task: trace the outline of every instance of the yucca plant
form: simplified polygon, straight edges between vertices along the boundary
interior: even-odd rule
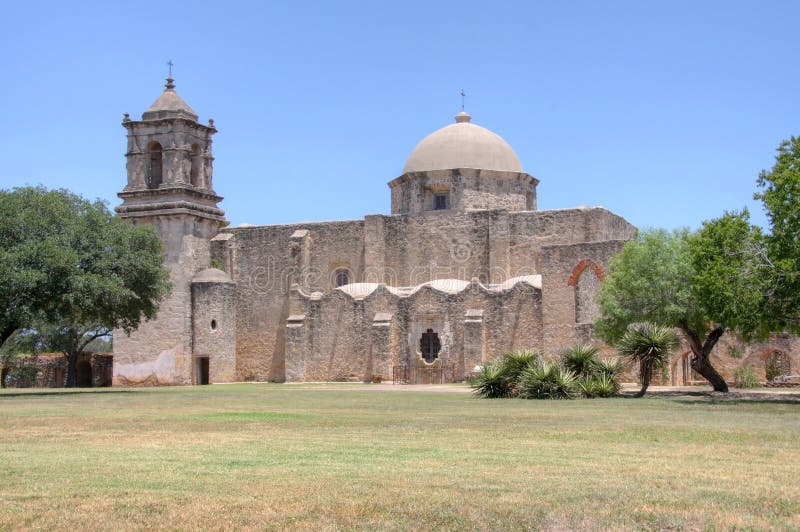
[[[535,350],[516,350],[504,354],[498,359],[497,364],[501,367],[508,382],[509,388],[509,394],[513,396],[517,395],[517,386],[521,375],[524,369],[541,361],[541,353]]]
[[[617,394],[619,390],[619,385],[617,381],[604,374],[587,377],[580,379],[579,384],[581,390],[584,396],[588,398],[601,397],[611,397]]]
[[[619,388],[618,381],[624,369],[625,365],[623,359],[619,358],[598,358],[595,363],[595,376],[605,376],[616,383]]]
[[[509,397],[511,392],[511,387],[509,381],[506,377],[505,370],[502,365],[497,362],[489,362],[483,366],[480,372],[474,377],[471,385],[475,394],[485,398],[500,398]]]
[[[565,369],[557,362],[549,361],[535,363],[523,370],[518,385],[518,391],[519,397],[530,399],[572,399],[577,395],[579,387],[577,375],[570,370]]]
[[[678,337],[671,328],[648,322],[631,325],[616,346],[620,354],[639,365],[642,388],[634,397],[643,397],[649,385],[653,371],[662,367],[669,362],[670,352],[680,345]]]
[[[601,348],[588,344],[578,344],[560,354],[561,361],[564,367],[581,377],[588,377],[594,374],[598,354]]]

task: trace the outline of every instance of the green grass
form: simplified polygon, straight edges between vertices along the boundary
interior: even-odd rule
[[[567,401],[486,400],[460,393],[374,391],[367,385],[265,385],[255,384],[130,390],[109,389],[86,393],[42,391],[0,393],[0,529],[68,528],[141,529],[436,529],[715,528],[800,529],[800,403],[728,401],[705,397],[691,398],[602,399]]]

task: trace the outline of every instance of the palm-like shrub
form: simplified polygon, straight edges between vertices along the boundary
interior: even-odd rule
[[[488,398],[512,397],[517,395],[517,387],[522,371],[530,365],[538,363],[541,359],[541,354],[534,350],[518,350],[503,354],[500,358],[490,362],[484,366],[482,370],[473,380],[472,385],[475,394]]]
[[[523,370],[517,387],[519,397],[533,399],[572,399],[578,394],[579,388],[578,379],[574,372],[563,368],[559,363],[551,362],[539,362],[531,365]]]
[[[561,353],[561,361],[564,367],[579,376],[584,377],[588,377],[594,374],[597,361],[597,356],[601,348],[587,344],[579,344]]]
[[[502,365],[497,360],[484,365],[479,373],[473,378],[472,387],[475,394],[485,398],[500,398],[509,397],[511,390],[511,384],[506,377],[505,370]]]
[[[617,381],[605,374],[599,374],[599,375],[581,378],[579,384],[581,391],[585,397],[589,398],[600,397],[611,397],[617,394],[619,390],[619,385]]]
[[[671,351],[678,347],[680,342],[674,331],[670,328],[647,322],[631,325],[616,346],[620,354],[639,365],[642,388],[634,397],[642,397],[649,386],[653,371],[661,368],[668,363]]]
[[[512,397],[517,395],[517,385],[524,369],[541,361],[541,355],[538,351],[532,350],[518,350],[504,354],[497,362],[501,368],[509,384],[509,393]]]

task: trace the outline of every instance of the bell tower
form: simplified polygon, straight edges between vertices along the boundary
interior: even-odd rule
[[[124,203],[116,211],[121,217],[139,219],[151,222],[153,217],[166,214],[190,214],[218,224],[224,220],[224,212],[216,207],[221,198],[213,190],[213,171],[212,136],[217,131],[211,118],[206,126],[199,123],[198,116],[175,91],[174,79],[169,77],[163,92],[153,104],[143,113],[140,121],[131,120],[129,114],[125,113],[122,125],[127,129],[127,185],[119,195]]]
[[[116,208],[117,215],[136,224],[151,224],[157,229],[164,246],[164,265],[170,272],[172,292],[160,305],[157,317],[145,323],[129,336],[121,331],[114,331],[114,382],[123,385],[186,384],[192,383],[193,354],[191,281],[196,274],[210,266],[210,242],[225,222],[224,213],[217,205],[223,198],[216,194],[213,185],[212,137],[217,131],[211,118],[206,126],[199,122],[197,113],[176,93],[174,81],[170,75],[162,93],[137,122],[125,114],[122,124],[127,131],[127,184],[118,195],[124,202]]]

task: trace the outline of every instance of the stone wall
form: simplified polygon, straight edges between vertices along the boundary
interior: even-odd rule
[[[441,347],[436,364],[454,366],[457,377],[462,379],[477,365],[506,351],[534,347],[542,344],[541,292],[524,280],[507,287],[488,288],[477,282],[467,283],[447,289],[426,285],[406,294],[396,294],[394,289],[381,285],[337,289],[325,294],[307,294],[297,286],[293,289],[291,313],[286,323],[286,379],[292,381],[368,380],[374,373],[390,379],[393,366],[421,364],[420,338],[429,329],[437,334]]]
[[[190,384],[192,380],[191,340],[192,336],[192,313],[190,283],[196,273],[210,265],[209,242],[216,233],[218,223],[189,215],[172,215],[143,219],[136,219],[137,223],[153,223],[165,244],[165,267],[169,270],[172,290],[165,300],[161,302],[156,319],[144,323],[128,336],[121,330],[114,330],[114,384],[128,386],[167,384]]]
[[[220,270],[205,270],[194,279],[191,286],[192,293],[193,323],[192,353],[195,360],[193,367],[193,384],[201,383],[199,358],[208,358],[208,383],[233,382],[237,380],[236,369],[236,297],[235,284]],[[216,276],[201,276],[208,271],[218,272]]]
[[[536,209],[536,187],[539,181],[525,173],[470,169],[463,168],[450,170],[437,170],[407,173],[390,182],[391,196],[391,213],[396,214],[420,214],[435,209],[435,195],[442,195],[446,197],[447,209],[453,211],[500,209],[511,211],[530,211]]]

